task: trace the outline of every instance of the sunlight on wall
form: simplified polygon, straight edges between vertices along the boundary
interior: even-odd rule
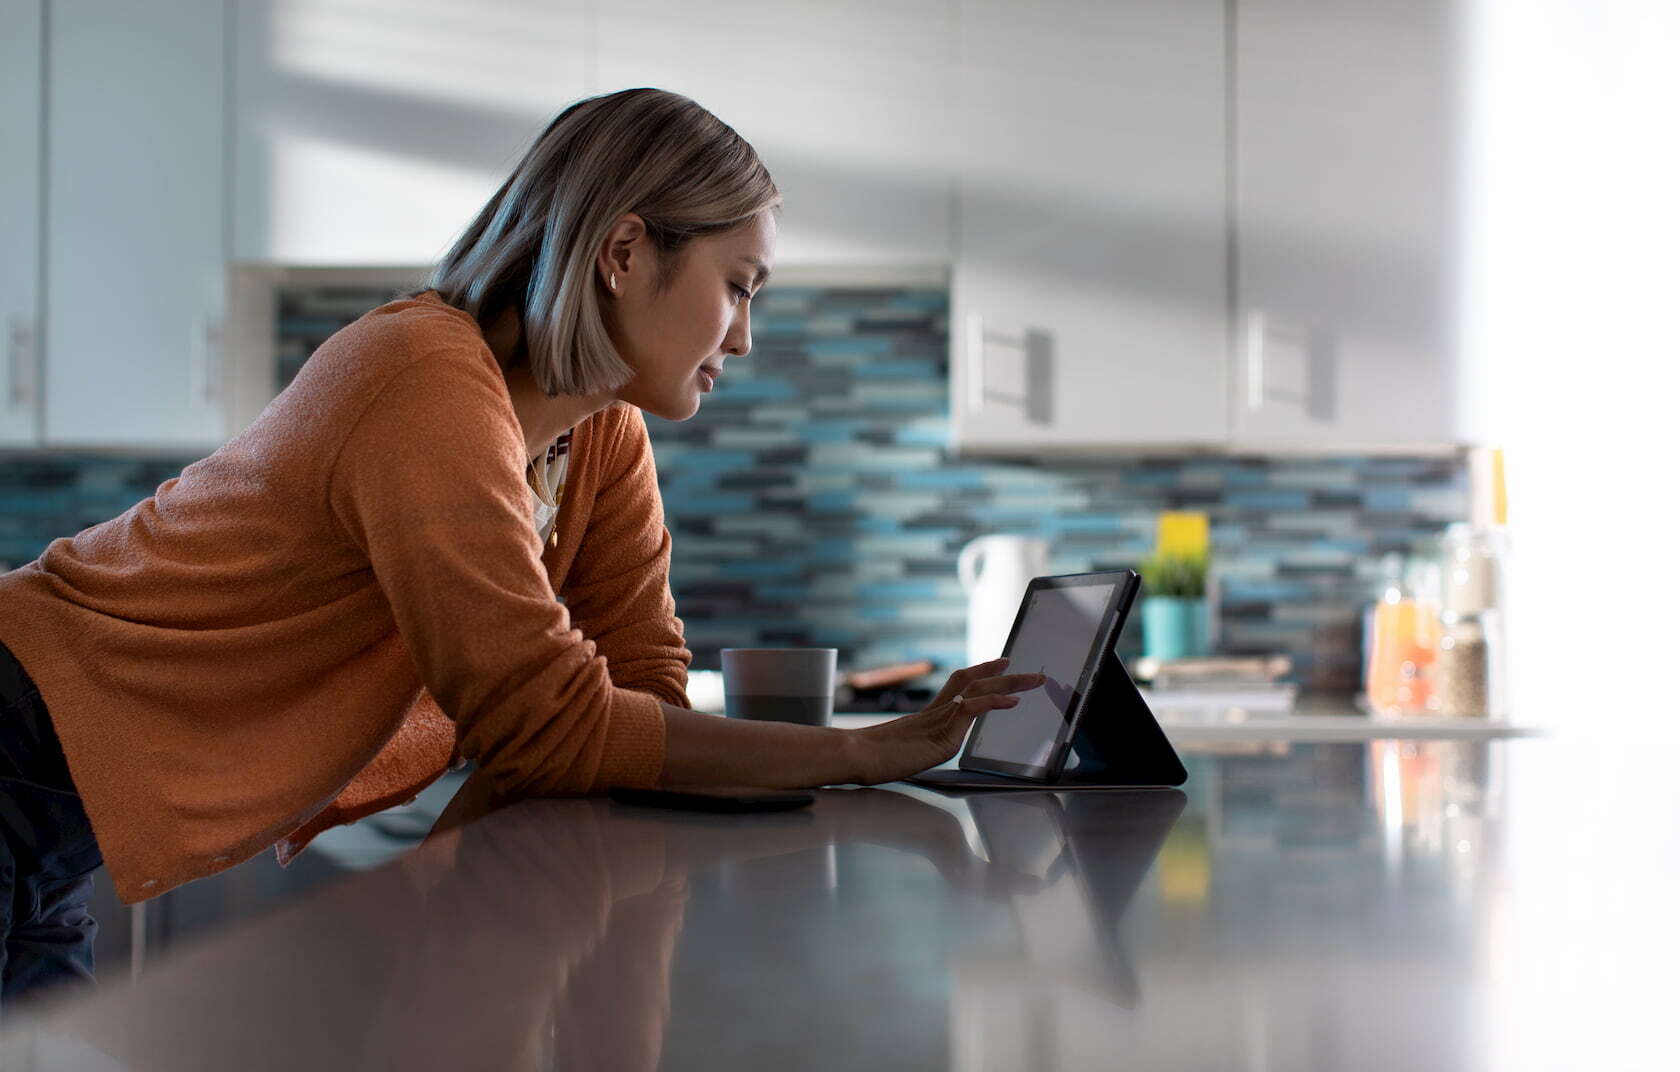
[[[334,250],[333,264],[404,263],[429,264],[438,259],[504,180],[504,175],[448,166],[407,155],[381,152],[282,129],[271,130],[268,141],[273,170],[272,195],[268,203],[268,247],[277,251],[277,259],[322,263],[319,255],[291,256],[289,246],[305,251]],[[361,249],[354,236],[374,238],[376,249]],[[398,235],[406,247],[393,256],[393,243]]]
[[[256,17],[266,19],[271,61],[277,69],[289,75],[407,96],[436,97],[518,113],[542,114],[543,85],[552,82],[568,103],[593,76],[592,51],[584,47],[592,31],[591,5],[543,0],[479,0],[471,4],[429,0],[267,0]]]

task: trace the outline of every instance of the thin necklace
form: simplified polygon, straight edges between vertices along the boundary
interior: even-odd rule
[[[569,429],[550,445],[547,452],[539,459],[533,459],[529,466],[530,483],[539,500],[546,506],[557,509],[557,500],[550,466],[560,456],[562,443],[568,442],[571,433]]]

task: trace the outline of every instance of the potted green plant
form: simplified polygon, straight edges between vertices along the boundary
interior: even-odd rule
[[[1206,594],[1208,559],[1206,553],[1157,553],[1140,565],[1144,597],[1142,605],[1145,655],[1157,659],[1174,659],[1208,654],[1209,627]]]

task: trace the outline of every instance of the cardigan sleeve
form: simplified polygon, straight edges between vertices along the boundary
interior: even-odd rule
[[[422,353],[391,377],[345,437],[327,482],[329,505],[345,534],[365,555],[422,682],[456,726],[460,753],[477,761],[505,797],[544,795],[655,783],[663,761],[664,723],[655,698],[615,684],[605,658],[554,597],[531,526],[523,440],[493,356],[453,345]]]
[[[615,684],[684,708],[692,706],[686,692],[687,670],[692,661],[668,582],[672,542],[665,522],[652,448],[643,414],[637,407],[627,405],[612,449],[603,455],[609,460],[591,509],[581,546],[559,590],[577,628],[594,641],[598,652],[606,657]]]

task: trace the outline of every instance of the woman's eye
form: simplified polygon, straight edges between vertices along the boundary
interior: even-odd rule
[[[737,295],[739,300],[750,300],[751,296],[750,292],[740,286],[735,284],[731,284],[732,291]]]

